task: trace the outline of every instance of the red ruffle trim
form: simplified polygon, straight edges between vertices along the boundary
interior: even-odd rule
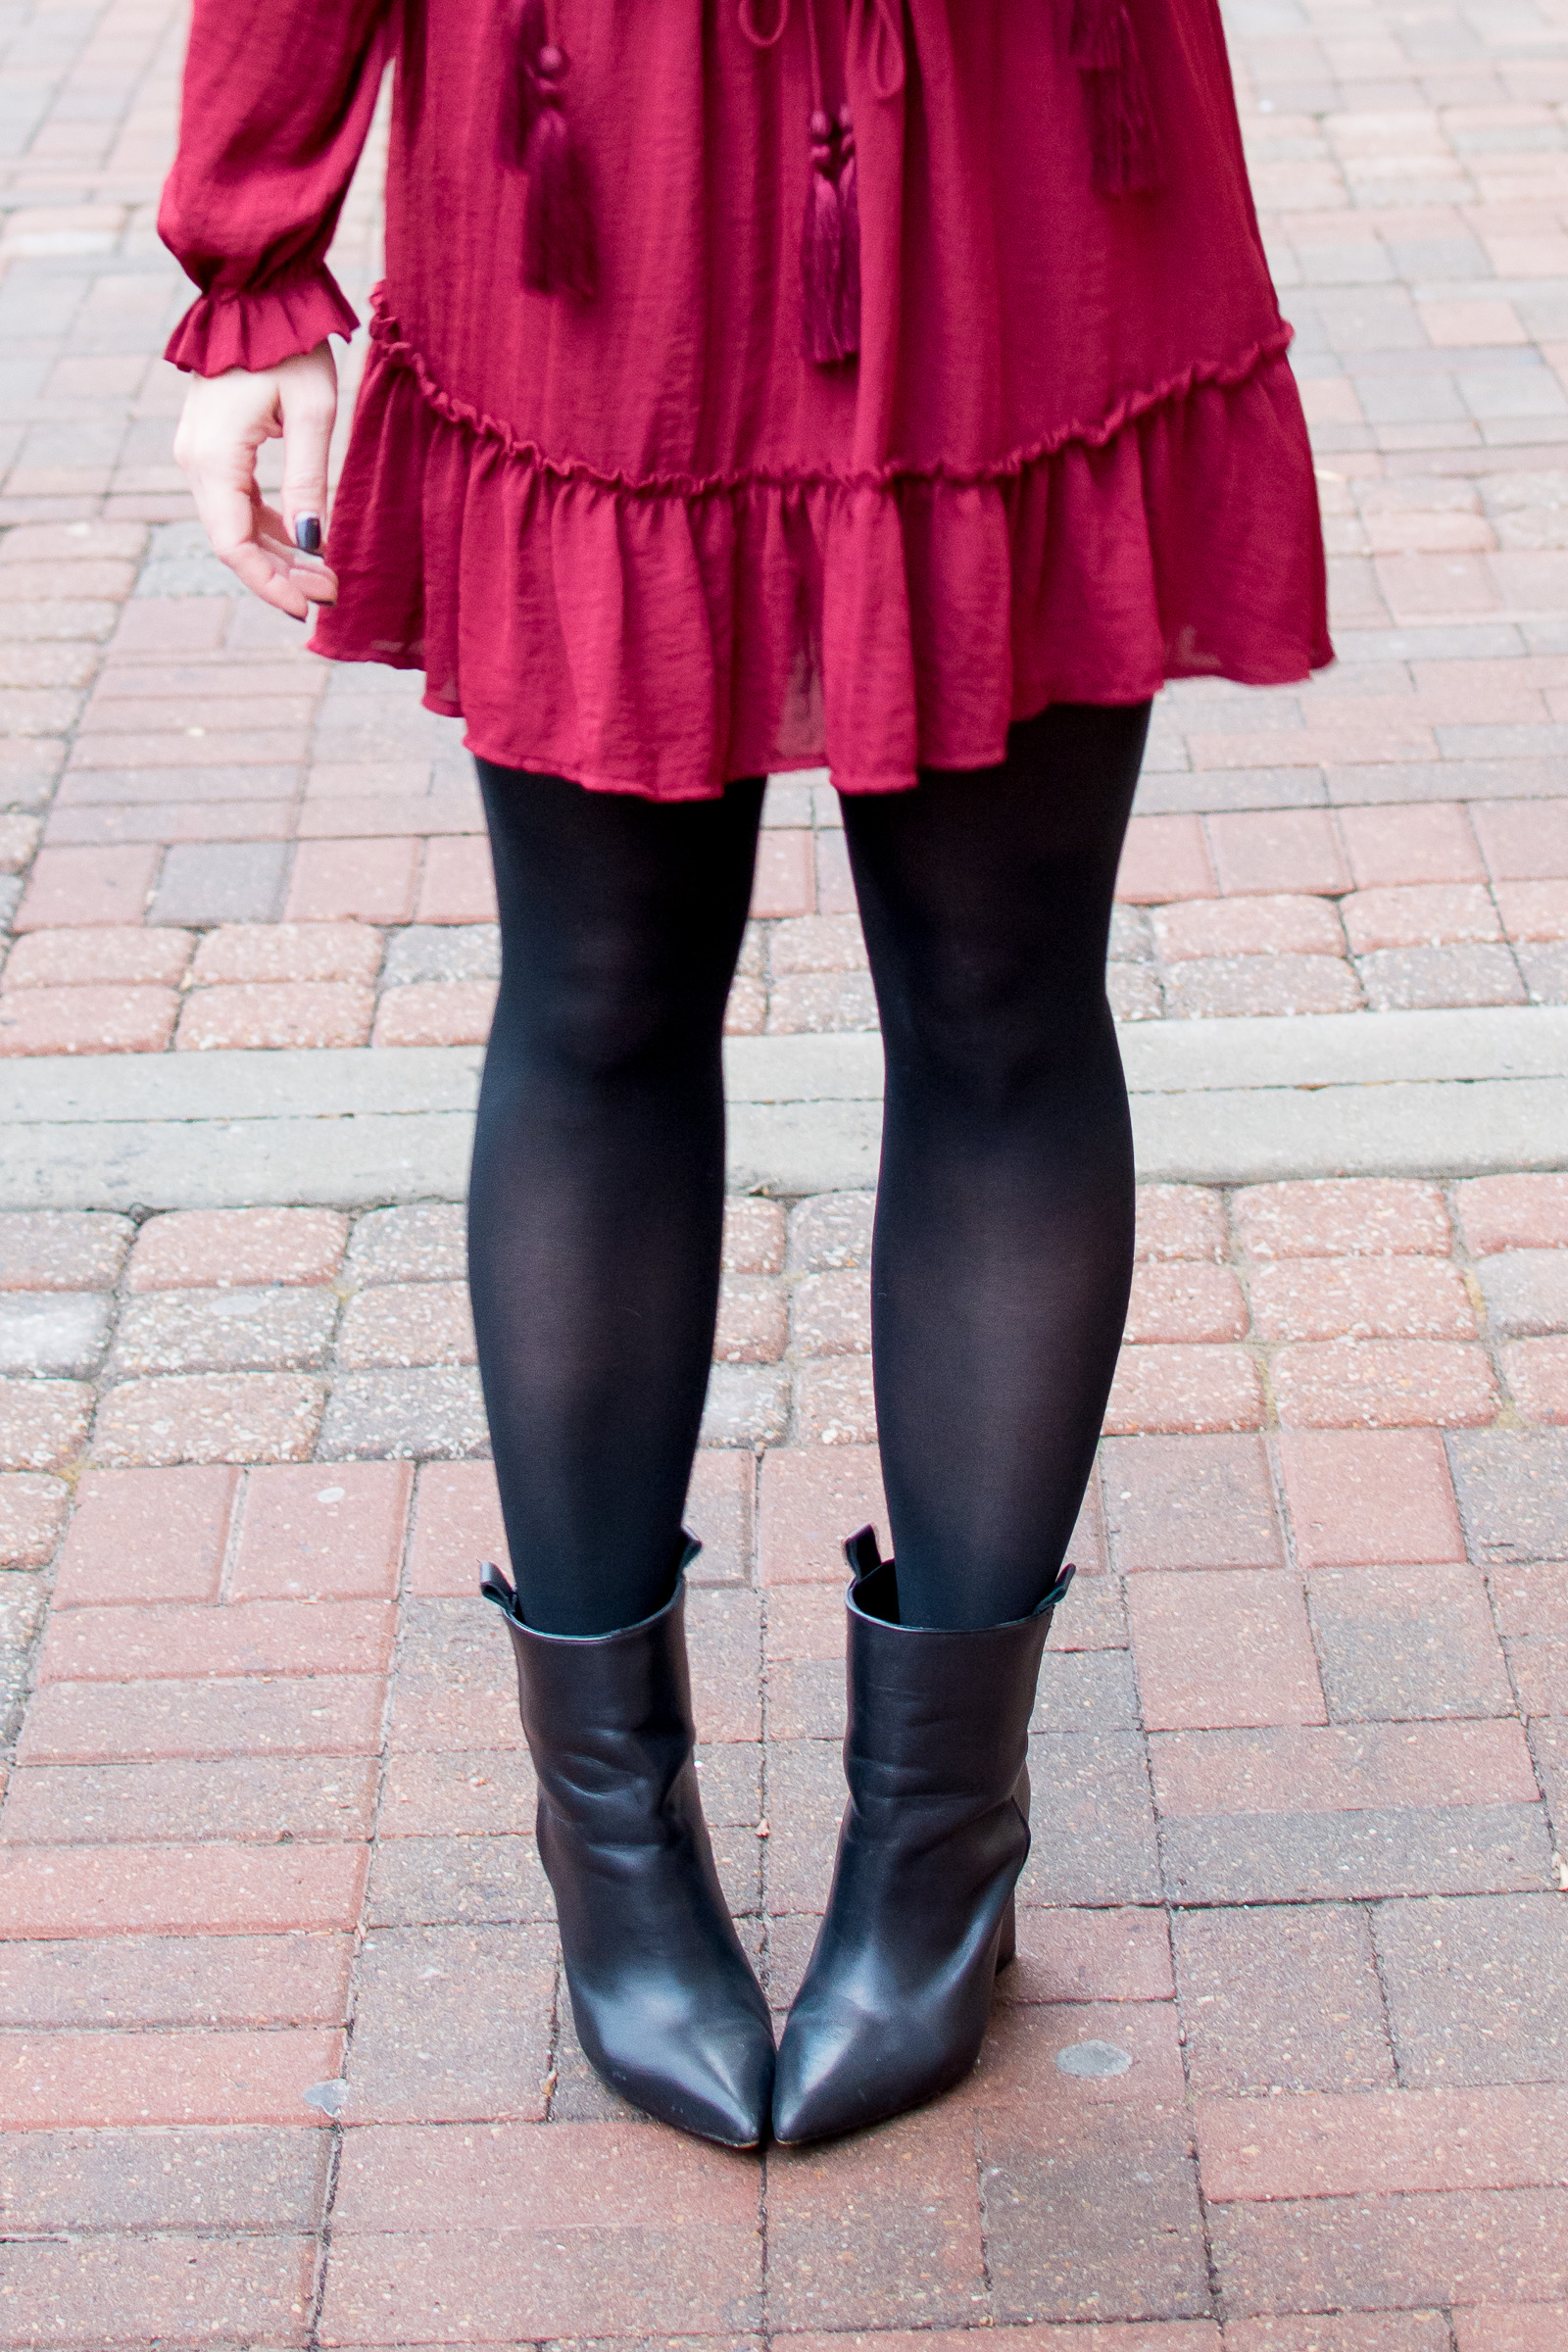
[[[350,338],[359,324],[359,318],[324,265],[318,265],[307,274],[259,292],[204,294],[177,323],[164,356],[176,367],[208,377],[235,368],[258,371],[313,350],[331,333]]]
[[[342,587],[313,642],[327,657],[425,669],[427,708],[466,718],[468,745],[488,760],[662,800],[712,798],[736,777],[825,763],[845,792],[906,789],[922,767],[981,768],[1003,759],[1009,723],[1059,702],[1137,704],[1173,677],[1215,674],[1257,685],[1296,682],[1331,661],[1321,534],[1311,457],[1284,333],[1240,359],[1193,368],[1178,383],[1125,399],[1109,416],[982,469],[628,478],[547,456],[445,394],[389,318],[378,317],[327,551]]]

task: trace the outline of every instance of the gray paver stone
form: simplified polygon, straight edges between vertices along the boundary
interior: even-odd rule
[[[0,1374],[48,1374],[86,1378],[95,1368],[108,1339],[110,1303],[104,1295],[91,1293],[8,1294],[0,1301]]]
[[[1486,1564],[1568,1558],[1568,1430],[1531,1431],[1478,1431],[1449,1433],[1446,1441],[1471,1557]]]
[[[489,1441],[477,1372],[465,1368],[421,1368],[344,1374],[336,1381],[329,1398],[318,1446],[319,1458],[470,1459],[488,1456]]]

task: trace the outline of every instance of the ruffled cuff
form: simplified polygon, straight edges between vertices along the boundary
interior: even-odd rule
[[[233,368],[257,372],[313,350],[332,332],[349,338],[360,321],[325,265],[317,265],[308,274],[261,291],[203,295],[184,315],[168,344],[165,357],[178,368],[214,377]]]

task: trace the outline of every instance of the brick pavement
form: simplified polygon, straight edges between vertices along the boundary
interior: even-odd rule
[[[587,2073],[564,2008],[506,1653],[473,1600],[473,1560],[501,1544],[464,1304],[459,1205],[0,1213],[0,2344],[33,2348],[639,2343],[951,2352],[979,2327],[1025,2352],[1554,2352],[1568,2343],[1568,1174],[1452,1178],[1145,1187],[1129,1338],[1034,1729],[1039,1836],[1023,1891],[1021,1956],[976,2077],[944,2103],[855,2143],[757,2165],[684,2143],[632,2116]],[[1111,982],[1124,1020],[1180,1022],[1568,1002],[1568,5],[1238,0],[1230,12],[1248,134],[1319,451],[1342,665],[1298,694],[1191,684],[1162,700],[1123,875]],[[454,731],[384,671],[326,671],[202,554],[167,446],[179,388],[155,355],[184,296],[151,230],[181,37],[171,0],[0,4],[0,1054],[47,1057],[477,1043],[497,957],[478,804]],[[880,1505],[866,1352],[864,1195],[732,1201],[723,1318],[691,1515],[707,1544],[692,1614],[704,1773],[722,1875],[776,2002],[804,1966],[839,1809],[839,1537]],[[868,1030],[875,1019],[831,792],[800,777],[775,783],[731,1030],[746,1036]],[[375,270],[375,157],[347,211],[338,261],[355,292]]]

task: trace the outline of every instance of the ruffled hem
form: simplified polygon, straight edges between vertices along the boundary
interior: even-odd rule
[[[205,294],[183,315],[168,344],[165,357],[178,368],[212,377],[235,368],[258,371],[313,350],[330,334],[351,337],[360,320],[325,265],[317,265],[309,273],[259,292]]]
[[[466,719],[468,745],[487,760],[662,800],[712,799],[737,777],[826,764],[844,792],[906,790],[923,768],[981,769],[1003,760],[1009,724],[1057,703],[1139,704],[1171,678],[1206,674],[1257,685],[1295,683],[1331,661],[1321,530],[1307,435],[1282,334],[1231,362],[1214,362],[987,468],[627,477],[550,458],[445,394],[388,318],[378,318],[327,550],[341,597],[318,622],[313,648],[330,658],[425,669],[427,708]]]

